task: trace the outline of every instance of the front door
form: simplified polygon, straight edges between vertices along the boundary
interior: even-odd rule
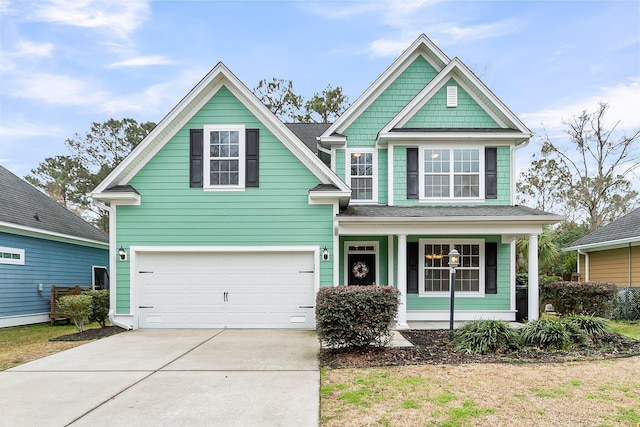
[[[375,253],[350,253],[348,256],[348,285],[375,285],[376,269],[376,257]]]

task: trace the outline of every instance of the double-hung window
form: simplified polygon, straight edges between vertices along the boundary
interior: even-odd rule
[[[426,199],[479,199],[483,193],[483,180],[481,176],[484,160],[483,151],[478,148],[430,148],[422,149],[422,167],[423,185],[421,189],[421,198]]]
[[[348,157],[347,174],[349,178],[349,183],[352,190],[352,202],[373,202],[377,201],[376,175],[377,165],[377,159],[375,150],[365,149],[353,150],[348,152]]]
[[[448,295],[450,291],[451,272],[448,265],[449,259],[448,254],[454,248],[460,253],[460,264],[456,269],[456,276],[455,287],[456,293],[463,295],[480,295],[484,293],[484,246],[482,241],[476,240],[444,240],[438,241],[420,240],[420,258],[422,262],[422,273],[419,284],[420,288],[419,294],[423,296],[441,296]]]
[[[241,125],[229,125],[219,126],[204,126],[204,168],[205,188],[219,190],[242,190],[245,186],[245,127]]]

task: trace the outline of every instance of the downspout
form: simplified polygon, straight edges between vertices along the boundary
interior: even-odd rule
[[[117,278],[117,268],[115,242],[115,209],[101,201],[94,199],[93,203],[97,206],[107,211],[109,215],[109,263],[110,277]],[[115,317],[116,293],[111,290],[116,288],[110,279],[110,289],[109,294],[110,298],[109,311],[109,319],[111,324],[122,328],[126,330],[132,329],[131,325],[126,324],[116,320]]]
[[[590,254],[582,252],[579,248],[577,251],[578,255],[584,255],[585,257],[585,279],[580,281],[589,281],[589,255]],[[579,258],[578,261],[578,273],[580,273],[579,268]]]
[[[631,242],[629,242],[628,245],[628,287],[631,287],[632,283],[632,251]]]

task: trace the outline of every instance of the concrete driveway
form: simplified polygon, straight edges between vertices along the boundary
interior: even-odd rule
[[[319,422],[319,392],[318,341],[315,331],[263,330],[139,330],[125,332],[4,371],[0,373],[0,426],[317,426]]]

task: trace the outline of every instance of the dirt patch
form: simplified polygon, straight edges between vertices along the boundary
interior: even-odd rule
[[[616,358],[626,356],[640,355],[640,341],[615,333],[610,332],[590,345],[568,351],[544,351],[532,348],[498,354],[475,355],[455,352],[449,348],[449,330],[406,330],[400,332],[408,340],[416,346],[412,347],[390,348],[376,348],[354,351],[333,350],[324,348],[320,353],[320,362],[321,366],[332,368],[354,368],[384,366],[427,365],[487,363],[519,363],[560,362],[598,360]]]
[[[86,341],[95,340],[117,334],[125,331],[125,329],[115,326],[109,326],[105,327],[84,330],[83,332],[65,335],[49,339],[52,341],[69,341],[73,342],[78,341]]]

